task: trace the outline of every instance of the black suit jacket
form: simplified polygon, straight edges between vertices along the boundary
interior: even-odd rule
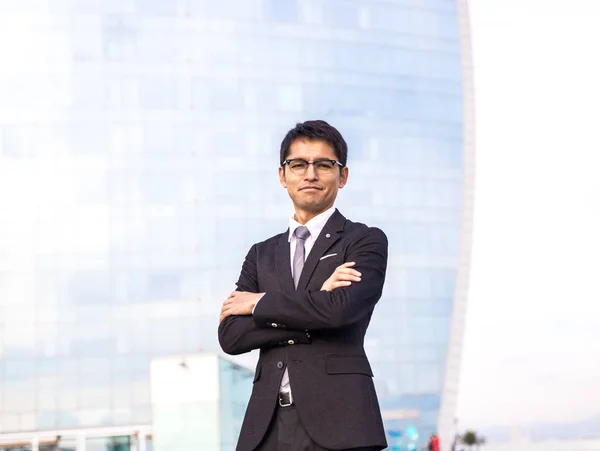
[[[240,354],[259,348],[260,356],[255,373],[253,390],[243,423],[237,447],[237,451],[252,451],[258,446],[267,431],[278,401],[278,393],[285,366],[288,370],[295,404],[302,424],[312,439],[321,446],[332,450],[365,447],[384,449],[387,445],[377,398],[372,380],[373,374],[363,346],[365,333],[375,306],[382,294],[387,264],[387,238],[381,230],[347,220],[336,210],[324,227],[307,258],[296,290],[292,279],[288,231],[252,246],[246,258],[237,285],[237,291],[265,292],[251,316],[229,316],[219,325],[219,339],[222,349],[229,354]],[[355,269],[362,273],[361,282],[329,292],[319,290],[339,264],[356,261]],[[335,254],[322,260],[324,255]]]

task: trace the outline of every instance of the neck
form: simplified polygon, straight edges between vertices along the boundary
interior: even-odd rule
[[[304,210],[296,209],[295,210],[294,220],[303,225],[304,225],[309,221],[320,214],[332,207],[333,206],[329,206],[321,211],[308,211]]]
[[[320,213],[315,213],[300,211],[296,211],[294,218],[297,222],[303,225],[304,225],[309,221],[318,215]]]

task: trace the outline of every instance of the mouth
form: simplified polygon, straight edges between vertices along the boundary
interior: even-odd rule
[[[313,186],[308,186],[300,189],[300,191],[317,191],[322,190],[321,188]]]

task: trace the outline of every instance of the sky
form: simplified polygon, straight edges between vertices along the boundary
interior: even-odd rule
[[[459,428],[544,422],[570,422],[600,414],[600,27],[600,0],[470,0],[474,66],[476,110],[476,191],[473,248],[467,321],[459,397],[458,420]]]

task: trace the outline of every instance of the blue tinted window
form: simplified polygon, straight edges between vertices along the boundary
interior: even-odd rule
[[[168,318],[152,319],[152,331],[161,331],[160,336],[154,334],[152,347],[154,355],[166,356],[176,354],[182,351],[180,322],[179,318],[174,319]]]
[[[4,362],[4,378],[9,381],[11,380],[16,381],[27,379],[35,376],[35,362],[29,361],[22,361],[8,360]]]
[[[437,298],[451,298],[454,296],[455,284],[456,270],[433,270],[430,272],[432,279],[432,289],[433,295]]]
[[[459,35],[459,26],[458,19],[457,15],[453,14],[440,14],[436,17],[438,18],[437,24],[438,28],[437,29],[440,35],[448,39],[456,40]],[[451,4],[454,2],[448,2]]]
[[[344,28],[358,28],[359,23],[360,3],[352,0],[345,1],[335,0],[330,1],[322,3],[324,21],[326,24]]]
[[[110,281],[108,273],[97,271],[80,271],[74,274],[69,284],[69,301],[74,304],[104,303],[109,301],[110,297]]]
[[[239,86],[222,84],[224,85],[212,86],[210,90],[210,105],[213,110],[238,110],[242,109],[244,105],[243,98],[243,94]]]
[[[417,364],[415,367],[416,391],[419,393],[435,392],[439,390],[442,384],[441,370],[439,366],[435,364]]]
[[[71,138],[72,142],[71,146],[74,152],[81,154],[87,154],[102,155],[108,152],[109,148],[107,127],[107,123],[101,122],[87,121],[82,123],[78,123],[76,127],[73,127]]]
[[[103,28],[104,48],[104,54],[108,61],[123,61],[132,58],[136,55],[137,47],[137,32],[131,24],[121,16],[104,16]]]
[[[91,204],[102,203],[106,203],[108,197],[107,172],[101,169],[83,170],[77,176],[75,187],[77,200],[82,203]]]
[[[292,22],[298,20],[298,4],[297,0],[263,0],[263,10],[265,19],[271,21]]]
[[[177,220],[172,217],[156,217],[148,219],[147,230],[147,235],[152,241],[151,249],[155,251],[163,251],[175,250],[179,246],[178,225]]]
[[[35,151],[31,141],[31,140],[26,137],[33,132],[30,127],[18,126],[5,126],[0,129],[0,148],[2,151],[2,155],[8,157],[30,157],[34,155]]]
[[[406,290],[409,297],[416,298],[431,298],[433,292],[432,287],[430,270],[426,269],[417,269],[409,268],[406,272]]]
[[[71,34],[73,49],[73,59],[76,61],[93,61],[102,60],[104,53],[104,45],[102,33],[102,21],[100,17],[81,16],[79,20],[72,25]]]
[[[178,59],[178,47],[177,36],[173,32],[167,33],[156,33],[156,30],[144,28],[137,31],[136,41],[137,57],[142,61],[162,61],[166,62]],[[163,1],[159,4],[170,5],[175,5],[175,2],[167,2]],[[148,0],[137,0],[144,3]]]
[[[190,14],[190,17],[197,17],[218,19],[256,20],[262,15],[259,6],[260,2],[255,0],[250,0],[242,2],[235,0],[222,0],[218,2],[210,0],[185,0],[186,12]]]
[[[157,16],[174,15],[177,11],[177,2],[172,1],[156,0],[135,0],[136,11],[142,16],[148,15]]]
[[[172,77],[166,76],[143,76],[140,80],[140,104],[142,108],[149,109],[164,109],[175,108],[177,104],[177,99],[176,86]]]
[[[124,436],[122,437],[96,438],[90,438],[86,439],[85,447],[86,451],[124,451],[130,449],[131,442],[131,438],[128,436]]]
[[[150,296],[149,300],[159,301],[162,300],[172,300],[181,298],[180,289],[180,278],[179,273],[173,272],[165,272],[163,273],[154,273],[149,275],[149,283],[148,285]]]
[[[162,171],[158,168],[152,168],[148,173],[144,174],[142,181],[142,188],[146,198],[150,204],[165,204],[178,203],[181,199],[181,178],[180,173],[173,171],[167,171],[165,167]],[[151,234],[155,233],[154,228],[159,222],[165,222],[172,221],[174,218],[163,217],[165,218],[156,218],[151,221],[148,229]],[[169,240],[176,237],[171,233],[168,235],[156,238]]]
[[[74,11],[79,12],[97,12],[102,10],[102,6],[103,0],[71,0],[71,4]]]
[[[434,314],[434,310],[433,301],[426,299],[412,299],[410,302],[410,315],[420,317],[425,316],[430,316]]]
[[[50,430],[58,428],[58,416],[56,412],[50,411],[41,411],[37,416],[37,428],[41,430]]]
[[[107,100],[107,89],[105,79],[102,74],[94,73],[88,73],[80,72],[74,74],[72,88],[73,102],[75,106],[82,107],[100,107],[105,105]]]
[[[56,420],[49,415],[44,417],[44,422],[41,424],[51,424],[52,420],[56,422],[56,428],[63,429],[74,428],[87,423],[80,423],[80,420],[73,414],[67,411],[63,411],[61,412],[57,412],[57,418]]]
[[[438,298],[433,301],[433,306],[435,315],[444,316],[450,316],[452,312],[453,302],[453,297],[448,297],[446,298]]]

